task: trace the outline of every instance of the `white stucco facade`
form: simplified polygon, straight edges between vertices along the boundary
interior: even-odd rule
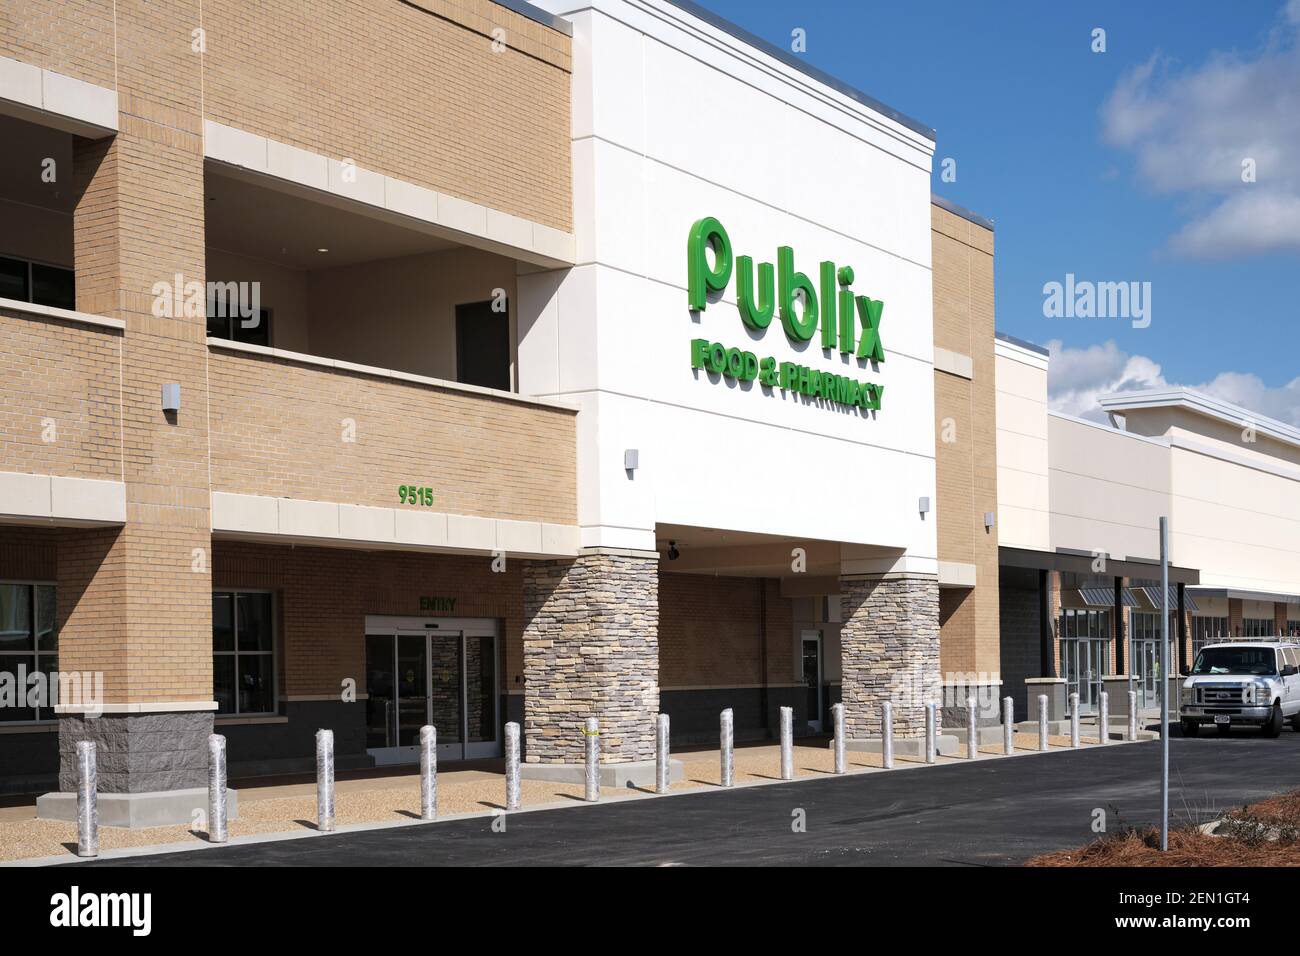
[[[1293,603],[1300,592],[1300,431],[1237,406],[1185,389],[1123,393],[1101,399],[1101,406],[1115,421],[1111,425],[1050,412],[1045,405],[1047,362],[1042,357],[999,341],[997,354],[999,506],[1002,545],[1041,551],[1103,552],[1111,559],[1152,561],[1159,557],[1158,517],[1169,516],[1171,563],[1200,572],[1199,592],[1258,593],[1262,599]],[[1216,616],[1215,599],[1207,596],[1199,613]],[[1049,491],[1044,509],[1041,490]]]
[[[935,497],[930,198],[931,138],[664,0],[599,0],[591,4],[542,3],[574,25],[573,134],[576,265],[570,270],[520,274],[520,391],[579,404],[579,519],[584,547],[654,548],[656,525],[681,525],[870,546],[855,553],[884,569],[936,572],[934,520],[919,513],[918,499]],[[792,343],[777,317],[762,333],[747,328],[737,307],[735,275],[721,296],[694,314],[687,305],[687,235],[694,221],[712,216],[724,224],[735,255],[776,264],[778,245],[794,247],[794,267],[816,285],[822,260],[854,269],[853,292],[885,301],[880,330],[886,360],[878,364],[822,348],[820,340]],[[880,411],[871,411],[691,368],[691,341],[699,338],[883,386]],[[639,468],[624,469],[626,449],[638,450]]]

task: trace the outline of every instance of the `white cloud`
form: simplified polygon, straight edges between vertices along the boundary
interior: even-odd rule
[[[1288,0],[1262,49],[1251,55],[1214,53],[1200,66],[1182,67],[1158,54],[1120,78],[1101,111],[1104,140],[1134,154],[1139,177],[1153,190],[1185,197],[1191,219],[1171,241],[1171,249],[1183,255],[1206,258],[1224,258],[1276,251],[1300,251],[1300,61],[1300,0]],[[1253,160],[1255,182],[1242,182],[1243,161]]]
[[[1052,358],[1049,368],[1049,403],[1055,411],[1104,422],[1106,416],[1097,403],[1098,396],[1115,392],[1174,387],[1190,388],[1300,428],[1300,377],[1273,389],[1252,373],[1224,372],[1205,383],[1172,383],[1164,377],[1161,366],[1146,356],[1126,354],[1112,341],[1083,348],[1065,348],[1059,339],[1046,343]]]

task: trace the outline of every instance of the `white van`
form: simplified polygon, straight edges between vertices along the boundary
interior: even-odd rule
[[[1224,734],[1234,726],[1259,726],[1266,737],[1277,737],[1288,719],[1295,730],[1300,731],[1300,645],[1292,641],[1228,641],[1207,645],[1198,654],[1190,675],[1183,684],[1180,705],[1180,721],[1184,737],[1195,737],[1201,726],[1213,724]]]

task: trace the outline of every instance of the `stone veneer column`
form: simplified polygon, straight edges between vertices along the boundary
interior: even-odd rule
[[[847,737],[850,741],[881,736],[881,703],[888,701],[893,705],[894,735],[901,738],[924,736],[926,703],[940,701],[938,579],[911,575],[841,578],[842,624],[840,635],[842,682]]]
[[[658,557],[655,553],[592,550],[574,560],[525,562],[524,571],[524,720],[526,764],[582,764],[584,757],[584,719],[595,716],[600,722],[602,763],[653,761],[655,753],[655,726],[659,709],[658,594]]]

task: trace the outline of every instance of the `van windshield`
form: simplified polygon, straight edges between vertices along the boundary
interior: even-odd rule
[[[1274,649],[1253,647],[1210,647],[1202,650],[1198,656],[1192,671],[1192,675],[1275,675],[1277,671]]]

